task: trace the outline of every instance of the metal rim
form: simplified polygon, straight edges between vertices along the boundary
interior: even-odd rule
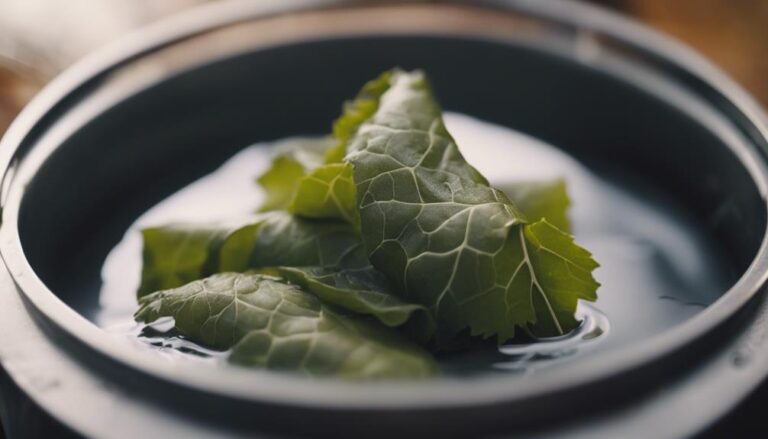
[[[44,319],[91,349],[128,367],[179,385],[249,401],[355,409],[397,409],[455,407],[527,398],[599,381],[605,377],[641,367],[682,347],[718,326],[756,294],[768,276],[768,242],[764,237],[755,259],[735,285],[714,304],[692,319],[629,350],[617,350],[600,356],[601,363],[612,367],[597,367],[588,361],[571,370],[569,376],[543,382],[532,377],[523,385],[515,382],[515,389],[501,384],[500,379],[472,380],[468,383],[442,381],[438,387],[425,384],[418,394],[413,393],[414,384],[349,384],[309,381],[267,373],[240,371],[223,374],[205,370],[178,370],[156,362],[146,353],[117,344],[102,331],[59,300],[39,279],[25,259],[17,228],[18,210],[23,194],[21,186],[12,173],[13,165],[35,141],[66,100],[105,74],[144,54],[208,30],[269,15],[311,8],[344,5],[348,2],[295,0],[290,2],[257,4],[237,1],[203,7],[136,34],[82,61],[50,84],[19,116],[0,143],[0,168],[4,171],[2,210],[4,227],[0,228],[0,253],[23,296]],[[758,106],[738,87],[708,63],[676,43],[626,19],[590,6],[555,0],[545,2],[529,1],[490,1],[482,3],[486,6],[503,8],[599,33],[647,52],[691,75],[726,99],[749,124],[749,128],[764,141],[768,136],[765,119]],[[768,185],[768,173],[758,150],[735,151],[751,174],[764,199]],[[408,391],[408,400],[402,400],[403,390]],[[370,399],[371,390],[376,390],[376,399]],[[327,398],[330,390],[336,397]]]

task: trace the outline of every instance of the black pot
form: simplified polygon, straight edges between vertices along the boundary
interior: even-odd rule
[[[0,144],[2,211],[0,251],[7,267],[1,274],[0,358],[3,362],[3,422],[10,437],[47,436],[64,432],[99,437],[184,437],[265,433],[350,436],[585,435],[592,437],[683,437],[706,430],[757,387],[768,371],[764,331],[768,313],[762,292],[766,274],[766,127],[763,114],[747,95],[710,65],[683,47],[630,21],[592,7],[567,1],[501,1],[366,4],[331,1],[232,2],[211,5],[138,33],[76,65],[48,86],[17,119]],[[119,342],[85,318],[96,305],[100,268],[105,256],[139,214],[253,142],[299,133],[325,133],[341,102],[368,78],[394,65],[427,69],[444,107],[513,128],[555,144],[585,163],[605,163],[663,189],[679,206],[695,216],[722,254],[735,282],[714,304],[684,323],[643,342],[590,357],[556,373],[541,373],[517,381],[498,376],[424,383],[374,384],[300,380],[271,374],[176,367],[131,344]]]

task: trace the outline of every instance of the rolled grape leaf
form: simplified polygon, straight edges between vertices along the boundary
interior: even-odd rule
[[[374,322],[338,312],[301,288],[273,277],[249,273],[221,273],[174,289],[161,291],[142,297],[136,320],[149,323],[165,316],[173,317],[179,333],[198,343],[217,349],[232,349],[229,359],[235,363],[259,366],[268,369],[298,371],[314,376],[332,375],[347,378],[403,378],[430,376],[436,371],[435,364],[430,354],[401,337],[394,331]]]
[[[220,272],[240,272],[256,269],[282,276],[314,293],[326,302],[356,313],[371,315],[387,326],[401,326],[407,324],[406,331],[417,340],[427,340],[434,332],[434,322],[424,306],[405,302],[393,293],[388,279],[374,269],[368,261],[361,243],[348,224],[336,221],[308,221],[280,211],[259,215],[250,220],[231,224],[178,224],[144,230],[144,262],[139,297],[155,291],[179,287],[189,282]]]
[[[588,252],[575,244],[570,236],[543,219],[531,225],[516,205],[502,192],[490,186],[484,177],[464,159],[442,121],[441,110],[432,95],[428,82],[421,72],[391,71],[366,86],[360,99],[366,110],[348,124],[332,157],[343,156],[342,162],[352,166],[362,241],[372,265],[387,276],[405,301],[420,303],[428,307],[437,321],[441,340],[447,340],[468,326],[472,335],[497,336],[500,343],[512,337],[516,327],[532,327],[538,335],[561,335],[577,326],[574,314],[578,299],[595,300],[598,286],[591,273],[598,266]],[[563,216],[555,215],[553,221],[564,224]],[[549,211],[538,206],[536,212]]]

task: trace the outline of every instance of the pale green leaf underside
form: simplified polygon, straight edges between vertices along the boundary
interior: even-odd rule
[[[269,169],[257,179],[258,184],[263,188],[265,196],[260,211],[267,211],[285,209],[289,207],[291,199],[296,192],[299,180],[309,172],[322,164],[329,142],[324,139],[301,139],[303,140],[289,142],[278,149]]]
[[[559,179],[547,181],[528,181],[509,184],[504,187],[504,192],[525,215],[531,223],[545,218],[548,222],[564,232],[570,233],[571,229],[568,213],[570,202],[567,192],[565,180]]]
[[[179,223],[160,227],[147,228],[142,230],[143,244],[143,259],[141,284],[137,293],[138,297],[160,290],[173,288],[204,277],[206,273],[215,269],[216,262],[211,256],[217,253],[220,247],[229,235],[239,227],[234,224],[197,225],[191,226]]]
[[[140,307],[136,314],[137,320],[150,323],[161,317],[174,317],[176,329],[183,335],[198,343],[217,349],[232,349],[229,359],[239,364],[254,365],[276,370],[301,371],[313,376],[331,375],[348,378],[427,377],[435,372],[435,364],[429,354],[381,325],[338,312],[325,305],[315,296],[277,278],[255,274],[221,273],[173,289],[156,292],[140,299]]]
[[[318,167],[307,175],[300,177],[297,184],[297,188],[288,207],[291,213],[310,218],[325,218],[340,219],[352,224],[357,224],[358,220],[355,199],[355,187],[352,177],[352,168],[346,163],[333,163]]]

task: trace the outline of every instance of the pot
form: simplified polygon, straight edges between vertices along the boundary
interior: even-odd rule
[[[756,388],[768,372],[768,352],[762,330],[768,317],[763,290],[766,274],[766,153],[768,129],[757,105],[733,82],[689,50],[633,22],[594,7],[562,1],[398,2],[369,3],[295,0],[278,2],[227,2],[209,5],[139,32],[77,64],[50,84],[18,117],[0,144],[2,211],[0,251],[7,270],[2,271],[0,354],[3,362],[4,424],[11,437],[45,436],[63,432],[95,437],[249,435],[258,434],[372,436],[556,435],[566,437],[688,436],[708,429]],[[107,254],[141,213],[185,185],[209,172],[250,143],[305,133],[324,133],[339,107],[366,80],[394,65],[428,70],[443,107],[517,130],[555,145],[594,170],[606,164],[658,188],[691,216],[720,253],[730,286],[708,307],[682,323],[634,344],[594,354],[563,368],[515,379],[498,375],[414,383],[355,383],[302,379],[263,372],[181,367],[102,330],[89,319],[97,308],[101,267]],[[23,416],[15,411],[30,406]]]

